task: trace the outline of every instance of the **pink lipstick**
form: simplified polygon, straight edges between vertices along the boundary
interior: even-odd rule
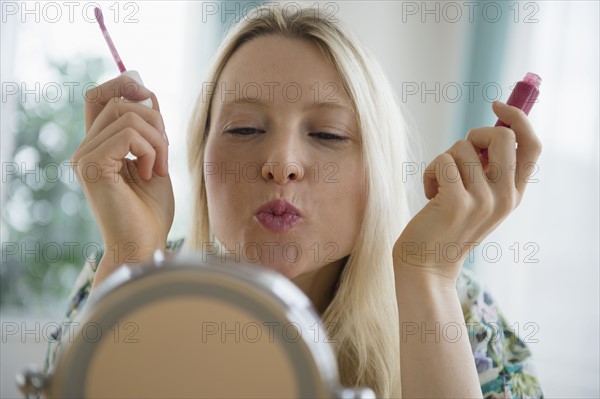
[[[257,209],[256,214],[256,218],[263,227],[275,233],[283,233],[293,228],[302,218],[299,210],[286,201],[281,199],[277,199],[266,203]]]

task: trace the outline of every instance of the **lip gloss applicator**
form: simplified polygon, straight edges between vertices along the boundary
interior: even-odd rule
[[[539,95],[539,87],[542,80],[540,76],[532,72],[528,72],[523,79],[517,83],[510,96],[506,104],[521,109],[527,115],[529,114]],[[480,153],[486,161],[488,160],[487,149],[482,149]],[[510,127],[499,119],[498,119],[495,125],[496,126]]]
[[[102,33],[107,43],[113,57],[122,75],[128,76],[134,79],[138,83],[143,86],[143,82],[138,72],[134,70],[127,71],[106,28],[102,12],[99,7],[95,7],[94,12],[97,21],[100,27]],[[152,108],[153,106],[152,99],[150,98],[137,102]]]

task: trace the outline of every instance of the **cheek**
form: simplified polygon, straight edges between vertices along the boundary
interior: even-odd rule
[[[317,190],[321,204],[325,204],[326,210],[321,214],[324,218],[323,227],[328,237],[337,241],[340,247],[339,250],[345,255],[351,252],[360,229],[366,198],[366,186],[364,176],[360,165],[346,164],[345,167],[340,166],[334,183],[330,183],[322,182]]]
[[[232,151],[227,146],[217,142],[213,142],[209,139],[205,150],[204,165],[204,175],[208,209],[208,214],[212,230],[221,241],[241,240],[240,235],[253,216],[248,205],[248,199],[252,197],[256,181],[255,176],[255,169],[241,168],[249,162],[239,154]],[[254,180],[250,181],[245,175],[251,175]]]
[[[226,157],[222,150],[215,146],[209,138],[205,151],[204,163],[203,167],[204,169],[203,173],[207,197],[209,218],[213,229],[220,230],[219,225],[219,221],[228,220],[227,210],[233,208],[235,198],[233,195],[234,188],[228,183],[227,179],[223,179],[222,169],[226,162]]]
[[[366,197],[366,183],[362,165],[358,162],[351,161],[340,164],[336,173],[339,177],[333,185],[338,196],[342,196],[346,198],[346,204],[356,210],[361,210]]]
[[[215,196],[216,195],[224,194],[232,190],[232,183],[235,184],[237,176],[235,174],[235,162],[232,161],[232,155],[225,146],[217,142],[209,136],[204,155],[204,176],[208,194]]]
[[[203,175],[210,209],[214,203],[213,199],[217,196],[222,188],[219,182],[219,165],[221,162],[220,155],[211,144],[211,141],[209,140],[206,147],[205,152],[203,168]]]

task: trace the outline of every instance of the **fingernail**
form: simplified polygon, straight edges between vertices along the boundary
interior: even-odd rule
[[[167,137],[166,131],[163,131],[163,137],[167,143],[168,144],[169,144],[168,135]]]
[[[153,108],[153,103],[151,98],[147,98],[147,99],[140,101],[139,102],[139,103],[144,105],[148,107],[149,108]]]

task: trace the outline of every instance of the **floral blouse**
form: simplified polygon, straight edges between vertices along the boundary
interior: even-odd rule
[[[530,351],[526,345],[510,328],[508,323],[491,296],[468,270],[463,267],[456,285],[469,335],[472,350],[484,398],[543,398],[543,393],[538,380]],[[97,265],[102,254],[98,253],[94,261],[86,262],[76,281],[74,288],[70,296],[64,323],[71,323],[87,300],[94,278]],[[54,363],[61,344],[62,328],[58,328],[49,341],[44,368],[46,374],[53,371]],[[167,242],[167,251],[178,251],[183,245],[183,240]]]

